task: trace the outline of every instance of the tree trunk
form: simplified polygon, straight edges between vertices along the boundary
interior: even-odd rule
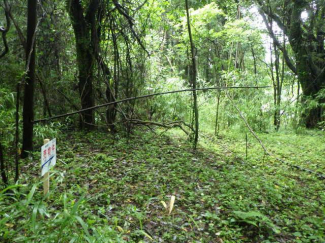
[[[215,136],[218,136],[219,130],[219,113],[220,99],[221,93],[222,92],[218,91],[217,100],[216,116],[215,123]]]
[[[188,32],[189,36],[191,49],[191,59],[192,63],[191,74],[191,78],[192,88],[196,90],[197,86],[197,82],[196,77],[197,79],[197,74],[195,56],[195,49],[192,37],[191,31],[190,18],[189,13],[188,0],[185,0],[187,19]],[[195,127],[194,132],[195,130],[194,139],[194,149],[196,149],[198,141],[199,125],[199,120],[197,96],[197,91],[195,90],[193,92],[193,102],[194,100],[193,107],[194,119],[195,123]]]
[[[310,68],[310,64],[308,60],[306,60],[306,55],[309,55],[303,50],[297,51],[296,57],[298,80],[301,85],[301,88],[303,93],[302,102],[307,105],[304,110],[302,114],[302,120],[307,128],[316,128],[319,122],[323,120],[322,115],[322,110],[320,104],[316,107],[308,108],[308,104],[306,104],[308,99],[315,99],[318,93],[324,86],[323,81],[324,83],[325,77],[324,70],[316,72]],[[322,103],[324,104],[324,100],[318,100],[318,103]]]
[[[302,89],[303,93],[302,102],[307,105],[304,110],[302,114],[302,119],[307,129],[308,128],[316,128],[319,122],[323,120],[322,113],[322,109],[320,105],[316,107],[308,108],[307,99],[315,99],[317,94],[321,89],[323,87],[316,85],[309,85],[313,83],[313,78],[311,78],[307,79],[304,74],[302,78],[298,74],[298,79]],[[317,102],[325,104],[324,100],[320,100],[322,101]],[[325,77],[322,77],[323,80]]]
[[[5,167],[4,156],[2,145],[0,142],[0,172],[3,183],[6,185],[8,184],[8,179],[6,169]]]
[[[280,65],[279,52],[276,46],[273,41],[273,45],[275,56],[275,74],[274,87],[275,91],[274,96],[275,104],[274,102],[275,107],[274,116],[274,122],[275,130],[278,131],[280,127],[281,117],[280,111],[281,103],[282,83],[280,80]],[[272,70],[271,70],[272,72],[274,71]]]
[[[34,118],[34,94],[35,72],[35,36],[37,17],[37,0],[28,0],[27,40],[26,53],[26,67],[27,71],[26,73],[24,94],[23,115],[23,139],[22,154],[22,158],[26,158],[28,154],[28,151],[32,151],[33,147],[33,124],[32,122]]]
[[[17,94],[16,97],[16,103],[15,122],[15,159],[15,182],[17,182],[19,178],[19,111],[20,93],[20,83],[18,83],[16,87]]]
[[[85,109],[94,106],[93,87],[94,71],[95,58],[93,52],[92,37],[92,24],[94,24],[94,20],[98,7],[98,0],[94,0],[89,3],[89,7],[86,16],[84,16],[84,10],[79,0],[68,0],[68,9],[69,13],[72,23],[75,35],[76,42],[77,58],[77,62],[79,73],[79,82],[78,84],[81,101],[81,105],[82,109]],[[94,115],[93,110],[89,110],[82,114],[82,127],[90,130],[94,128]]]
[[[306,103],[307,99],[315,99],[319,91],[325,87],[325,73],[324,69],[325,61],[324,57],[325,53],[324,44],[324,26],[325,8],[322,1],[313,1],[313,11],[309,11],[310,7],[311,1],[300,0],[290,1],[284,4],[279,2],[282,5],[271,6],[269,1],[260,0],[256,0],[260,6],[261,14],[263,18],[270,35],[277,46],[282,52],[287,65],[297,77],[302,89],[303,95],[302,101]],[[315,128],[323,120],[321,107],[324,103],[324,99],[317,99],[318,106],[311,108],[305,110],[302,115],[303,121],[307,128]],[[282,44],[277,38],[270,25],[272,21],[276,22],[279,27],[283,30],[284,35],[286,35],[292,48],[296,63],[290,58],[289,54]],[[308,11],[308,20],[303,22],[301,15],[304,11]],[[267,14],[270,20],[266,19],[265,14]]]
[[[318,93],[325,85],[324,81],[325,75],[324,70],[317,67],[314,63],[313,56],[316,56],[318,54],[312,50],[308,50],[307,45],[312,43],[307,43],[307,41],[303,39],[303,34],[301,26],[301,22],[299,20],[295,20],[292,26],[290,33],[289,40],[295,54],[296,60],[296,65],[298,80],[301,85],[303,96],[302,100],[305,104],[308,99],[315,99]],[[322,111],[320,106],[307,109],[305,109],[302,115],[302,120],[307,128],[316,128],[319,122],[322,121]],[[300,16],[301,12],[298,7],[293,10],[292,18]],[[324,61],[321,62],[324,64]]]

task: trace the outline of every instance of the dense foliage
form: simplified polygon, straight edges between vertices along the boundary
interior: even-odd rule
[[[9,242],[59,241],[66,242],[142,242],[324,242],[324,209],[323,180],[324,175],[325,83],[325,0],[268,1],[260,0],[185,1],[126,0],[41,0],[2,0],[0,8],[0,139],[0,241]],[[57,137],[59,146],[58,165],[51,179],[54,190],[43,198],[38,173],[39,149],[44,139]],[[173,195],[177,198],[173,214],[165,211]],[[141,99],[131,98],[155,94]],[[184,92],[164,93],[179,90]]]

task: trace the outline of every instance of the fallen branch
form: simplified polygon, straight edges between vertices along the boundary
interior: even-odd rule
[[[260,86],[262,87],[254,86],[242,86],[244,87],[236,86],[231,86],[227,87],[225,86],[221,86],[219,87],[209,87],[205,88],[187,89],[172,91],[162,92],[156,93],[140,96],[135,97],[131,97],[120,100],[118,100],[87,108],[72,112],[55,116],[49,118],[45,118],[37,120],[32,121],[32,123],[35,123],[44,122],[60,118],[69,116],[87,111],[96,109],[115,104],[117,104],[134,100],[147,98],[160,95],[163,95],[175,93],[188,92],[208,90],[215,90],[236,89],[253,89],[268,88],[271,86]]]
[[[130,122],[136,125],[155,126],[163,127],[169,129],[177,127],[181,129],[187,135],[189,135],[189,132],[185,130],[183,126],[181,125],[184,125],[189,128],[193,131],[193,128],[189,125],[182,121],[178,121],[167,123],[162,123],[149,121],[145,121],[137,119],[130,119],[126,121],[129,122]]]

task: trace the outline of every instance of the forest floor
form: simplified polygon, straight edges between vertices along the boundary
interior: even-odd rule
[[[202,134],[201,143],[197,152],[193,152],[191,145],[179,132],[174,130],[165,134],[148,132],[140,129],[128,139],[100,132],[60,135],[57,140],[58,160],[51,177],[51,190],[45,200],[42,195],[42,185],[39,181],[39,153],[35,153],[33,160],[26,161],[22,169],[22,177],[19,184],[0,192],[0,242],[212,242],[325,242],[325,202],[324,181],[309,173],[295,169],[269,156],[265,156],[263,151],[249,134],[248,139],[248,153],[246,158],[246,137],[232,132],[221,134],[217,137],[207,134]],[[289,163],[321,173],[325,173],[325,139],[324,132],[313,132],[299,135],[290,133],[258,134],[272,153]],[[175,195],[175,202],[170,214],[168,210],[171,197]]]

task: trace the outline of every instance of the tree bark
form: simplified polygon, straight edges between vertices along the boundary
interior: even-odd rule
[[[93,30],[93,26],[91,26],[95,24],[96,13],[99,5],[99,0],[92,0],[89,4],[88,10],[86,14],[79,0],[68,0],[68,11],[71,19],[76,41],[77,58],[77,62],[79,73],[79,80],[78,84],[80,97],[81,101],[81,105],[82,109],[86,109],[90,107],[94,106],[93,88],[94,70],[95,59],[93,50],[92,39],[95,34]],[[94,123],[94,114],[92,110],[89,110],[82,114],[82,127],[90,130],[95,127],[91,125]]]
[[[218,91],[217,100],[216,116],[215,123],[215,136],[218,136],[219,130],[219,113],[220,99],[221,95],[220,91]]]
[[[9,184],[8,183],[8,179],[5,166],[4,157],[2,145],[0,142],[0,171],[2,180],[5,185]]]
[[[6,19],[6,24],[7,24],[6,28],[1,26],[0,27],[0,33],[2,34],[2,38],[5,49],[0,53],[0,58],[4,57],[9,51],[8,43],[7,42],[6,35],[10,28],[11,23],[10,21],[9,12],[10,14],[10,9],[6,0],[4,0],[4,8]]]
[[[16,93],[17,91],[16,100],[15,125],[15,163],[15,182],[17,182],[19,178],[19,111],[20,93],[20,83],[18,83],[16,87]]]
[[[302,102],[312,99],[316,99],[318,92],[325,87],[325,71],[324,67],[325,63],[324,34],[323,30],[325,25],[323,20],[325,16],[325,7],[320,0],[313,3],[303,0],[295,0],[290,5],[286,4],[279,6],[260,0],[256,0],[260,6],[262,16],[270,34],[278,48],[282,51],[286,63],[291,70],[298,76],[298,80],[302,88],[303,96]],[[304,123],[307,128],[313,128],[317,127],[318,123],[323,120],[323,112],[321,106],[325,101],[322,99],[318,99],[318,107],[306,108],[302,116]],[[270,21],[272,21],[276,22],[288,39],[294,54],[295,64],[289,56],[287,51],[282,45],[270,28]],[[309,10],[311,4],[313,4],[313,11],[308,11],[308,21],[304,22],[301,18],[301,14],[305,11]],[[266,19],[265,14],[272,20],[269,21]]]
[[[37,0],[28,0],[28,8],[27,31],[26,59],[26,70],[27,70],[25,79],[24,88],[23,118],[23,139],[22,154],[22,158],[26,158],[28,154],[28,151],[32,151],[33,147],[33,125],[32,121],[34,120],[34,94],[35,72],[35,39],[37,20]]]

